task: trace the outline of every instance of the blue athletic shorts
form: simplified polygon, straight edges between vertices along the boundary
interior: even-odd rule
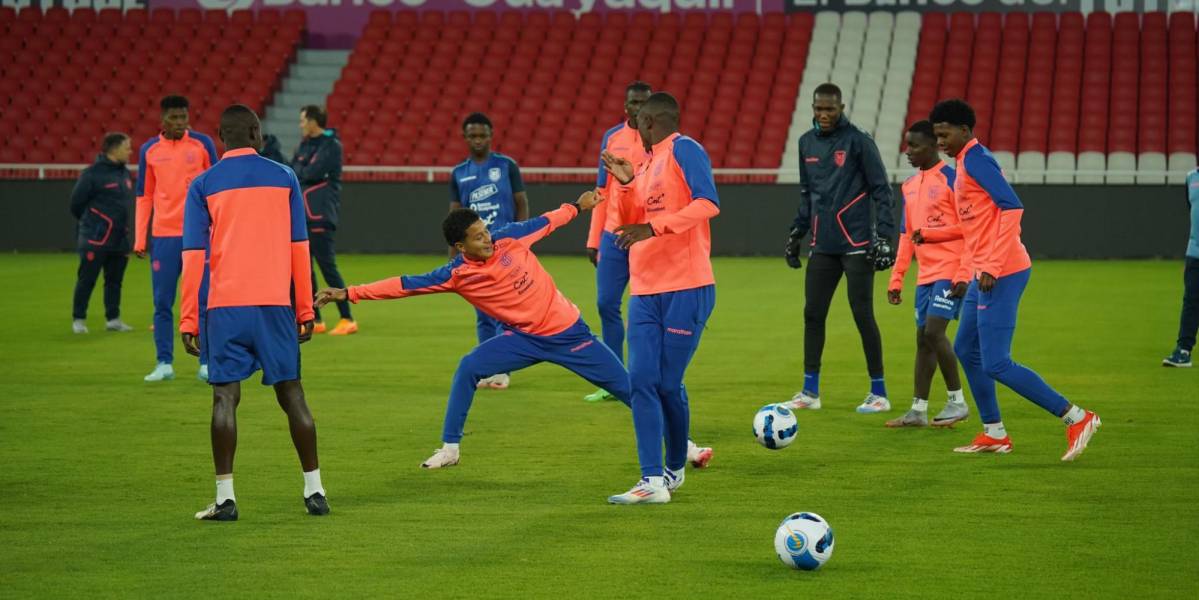
[[[923,327],[926,323],[928,315],[950,320],[955,320],[959,317],[962,306],[962,299],[950,296],[953,285],[950,280],[938,280],[932,283],[918,286],[916,290],[916,297],[915,318],[917,327]]]
[[[208,311],[207,326],[209,361],[209,384],[220,384],[244,381],[260,368],[263,372],[262,385],[268,385],[300,378],[300,355],[296,319],[293,309],[288,306],[241,306],[213,308]]]

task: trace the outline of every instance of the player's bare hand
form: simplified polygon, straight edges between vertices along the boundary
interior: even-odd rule
[[[632,181],[634,177],[634,168],[631,162],[626,159],[617,156],[605,150],[601,155],[601,158],[607,171],[611,174],[622,184],[626,185]]]
[[[887,290],[887,296],[888,302],[892,305],[900,305],[902,302],[901,294],[901,290]]]
[[[578,207],[580,211],[586,211],[593,208],[605,199],[603,196],[598,190],[589,190],[580,195],[577,201]]]
[[[298,340],[301,344],[311,340],[314,331],[315,321],[310,319],[298,325]]]
[[[141,259],[145,259],[148,253],[144,250],[134,250],[134,254],[137,258]]]
[[[200,356],[199,339],[197,335],[185,332],[181,334],[181,336],[183,345],[186,352],[193,356]]]
[[[952,290],[949,297],[956,298],[963,298],[966,294],[968,290],[968,284],[962,281],[958,281],[953,283]]]
[[[922,234],[922,230],[918,229],[911,234],[911,240],[913,244],[920,245],[925,243],[926,241]]]
[[[629,225],[622,225],[615,230],[619,235],[617,242],[618,247],[626,250],[636,243],[650,238],[654,236],[652,227],[648,224],[633,224]]]
[[[587,248],[587,255],[589,260],[593,266],[598,266],[598,250],[595,248]]]
[[[987,293],[991,292],[996,282],[996,278],[988,273],[984,272],[979,275],[979,290],[982,292]]]
[[[314,300],[314,307],[318,309],[332,302],[340,302],[348,300],[348,293],[346,289],[338,288],[325,288],[318,292]]]

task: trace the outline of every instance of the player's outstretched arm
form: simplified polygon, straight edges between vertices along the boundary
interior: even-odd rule
[[[531,245],[544,238],[554,231],[570,222],[582,211],[589,210],[604,200],[602,193],[597,190],[589,190],[582,193],[574,203],[564,204],[558,208],[531,219],[506,225],[495,231],[492,236],[495,241],[512,238],[525,245]]]
[[[462,257],[457,257],[444,266],[423,275],[409,275],[394,277],[363,285],[351,286],[345,289],[327,288],[318,292],[315,303],[318,308],[330,302],[346,300],[355,303],[364,300],[384,300],[455,291],[454,268],[462,264]]]

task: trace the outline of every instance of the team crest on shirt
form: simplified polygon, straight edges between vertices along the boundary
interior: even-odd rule
[[[840,150],[834,152],[834,162],[838,168],[843,167],[846,161],[846,151]]]
[[[512,258],[510,254],[505,253],[501,256],[499,260],[500,264],[504,267],[510,267],[512,264]]]
[[[498,182],[501,178],[501,169],[497,167],[489,168],[488,175],[489,179],[493,182]]]

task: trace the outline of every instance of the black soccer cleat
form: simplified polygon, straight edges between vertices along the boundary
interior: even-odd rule
[[[219,505],[214,503],[209,505],[206,509],[195,514],[196,520],[211,521],[238,521],[238,512],[236,504],[234,500],[230,499]]]
[[[305,507],[309,515],[318,516],[327,515],[330,511],[327,500],[322,493],[316,493],[304,499]]]

